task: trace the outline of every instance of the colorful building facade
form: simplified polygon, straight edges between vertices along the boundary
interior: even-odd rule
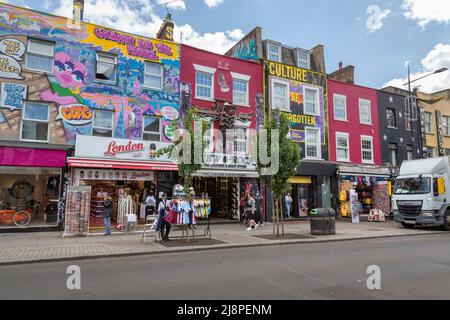
[[[116,189],[120,189],[118,179],[109,179],[110,174],[116,178],[115,170],[130,170],[119,173],[120,181],[130,181],[124,184],[140,183],[140,190],[150,190],[159,176],[164,180],[172,180],[172,175],[159,175],[158,171],[176,171],[178,167],[166,158],[159,158],[155,155],[157,150],[170,144],[173,139],[173,123],[180,118],[180,46],[172,42],[142,37],[79,21],[46,14],[5,4],[0,4],[0,80],[1,90],[0,113],[0,148],[8,148],[8,159],[1,159],[0,168],[10,179],[1,179],[1,201],[15,200],[9,191],[12,182],[26,188],[28,200],[16,199],[17,207],[36,211],[38,216],[42,216],[49,200],[57,200],[61,197],[65,164],[51,170],[43,168],[37,163],[31,173],[43,176],[38,185],[32,183],[26,174],[16,174],[23,154],[49,149],[70,150],[69,159],[69,181],[71,185],[92,185],[93,198],[101,188],[107,190],[117,199]],[[134,170],[152,171],[154,178],[141,180]],[[52,189],[57,181],[59,192],[47,192],[45,186]],[[136,203],[144,196],[133,194]],[[142,166],[142,162],[151,163],[150,167]],[[125,156],[117,160],[119,153]],[[105,167],[112,172],[104,172]]]
[[[307,217],[311,209],[321,207],[331,207],[331,196],[332,180],[336,170],[334,164],[329,162],[329,149],[328,102],[327,79],[323,46],[319,45],[311,49],[294,48],[272,40],[263,40],[261,28],[256,28],[230,50],[227,55],[255,61],[258,60],[264,63],[264,72],[265,98],[264,113],[265,117],[277,110],[287,114],[291,122],[290,138],[298,144],[302,161],[296,176],[291,178],[293,203],[290,215],[293,219]],[[271,208],[270,191],[267,197],[267,207]]]
[[[330,154],[331,160],[337,163],[337,183],[338,189],[332,192],[339,195],[337,206],[340,214],[345,217],[350,217],[357,211],[362,214],[369,214],[372,209],[381,209],[385,214],[390,214],[390,205],[388,189],[390,174],[389,170],[382,166],[382,161],[380,145],[380,126],[377,90],[354,84],[354,67],[348,66],[344,68],[340,64],[340,68],[329,76],[328,85],[330,123]]]
[[[251,135],[256,133],[257,126],[262,124],[262,116],[263,96],[262,65],[257,62],[242,60],[209,52],[182,44],[181,77],[181,93],[182,97],[181,114],[185,113],[188,108],[196,108],[200,117],[207,123],[207,131],[205,137],[208,146],[205,152],[203,169],[196,173],[195,186],[196,192],[202,194],[207,193],[212,199],[212,215],[220,218],[237,219],[241,215],[239,203],[240,195],[246,191],[251,191],[255,196],[261,193],[262,186],[259,182],[259,178],[256,168],[256,161],[253,157]],[[223,144],[217,144],[218,134],[222,134]]]

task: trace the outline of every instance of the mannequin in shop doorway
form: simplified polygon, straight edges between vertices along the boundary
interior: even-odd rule
[[[104,199],[103,204],[104,209],[103,210],[103,214],[105,229],[106,229],[105,236],[110,236],[111,234],[111,232],[110,219],[111,221],[113,202],[111,196],[107,194]]]

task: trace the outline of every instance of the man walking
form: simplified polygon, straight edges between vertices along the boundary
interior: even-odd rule
[[[103,216],[105,228],[106,229],[105,236],[110,236],[111,234],[111,225],[110,220],[112,215],[112,211],[113,203],[111,196],[107,194],[104,199],[103,204],[104,209],[103,210]]]

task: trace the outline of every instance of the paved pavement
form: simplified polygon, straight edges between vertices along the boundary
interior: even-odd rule
[[[168,245],[155,243],[152,238],[146,245],[141,243],[142,233],[135,233],[127,235],[119,234],[106,238],[101,235],[93,235],[82,238],[62,238],[60,232],[35,233],[0,234],[0,265],[36,262],[45,262],[59,260],[84,259],[117,256],[138,255],[218,249],[252,246],[266,246],[282,244],[303,243],[307,244],[316,242],[349,240],[384,237],[426,235],[442,232],[438,229],[420,229],[408,230],[393,222],[379,223],[363,223],[356,225],[346,222],[337,222],[337,235],[327,236],[310,236],[309,222],[291,222],[286,224],[285,232],[290,235],[289,239],[273,240],[264,237],[272,234],[273,228],[269,223],[263,228],[249,232],[237,224],[215,225],[211,226],[213,241],[203,241],[186,244],[178,242],[172,242]],[[199,226],[196,234],[203,234],[205,226]],[[175,237],[182,235],[181,231],[175,231],[170,234]]]
[[[26,265],[0,266],[0,299],[109,299],[131,300],[150,299],[171,299],[180,300],[180,305],[200,303],[204,300],[236,300],[247,299],[252,300],[283,299],[292,300],[315,299],[335,299],[351,301],[361,299],[450,299],[450,252],[449,247],[450,233],[412,237],[386,238],[327,243],[311,243],[307,245],[286,245],[269,247],[212,250],[207,252],[200,251],[171,254],[158,254],[144,256],[72,261],[44,263]],[[370,291],[367,287],[367,268],[373,265],[379,266],[381,271],[381,290]],[[66,272],[70,265],[78,265],[81,270],[81,290],[68,290],[66,284],[69,276]],[[169,315],[177,310],[165,310]]]

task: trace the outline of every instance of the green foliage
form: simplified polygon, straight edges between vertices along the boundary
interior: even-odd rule
[[[268,132],[268,136],[267,143],[258,143],[259,148],[267,148],[270,157],[272,150],[271,140],[272,134],[272,130],[277,129],[279,130],[279,151],[280,155],[279,168],[278,172],[274,176],[267,177],[266,182],[272,190],[276,198],[281,198],[283,194],[290,191],[291,186],[288,180],[297,174],[297,169],[300,164],[300,153],[299,146],[289,138],[289,130],[290,132],[289,120],[287,114],[276,111],[271,114],[264,127]],[[269,167],[269,165],[263,165],[259,162],[259,168],[265,167]]]
[[[189,134],[191,138],[190,145],[190,161],[185,164],[184,154],[184,150],[182,147],[184,138],[182,134],[173,144],[168,147],[158,151],[158,156],[167,155],[178,163],[180,175],[184,177],[184,186],[187,191],[192,185],[193,175],[202,168],[202,164],[195,164],[195,138],[194,140],[195,135],[194,122],[199,120],[198,113],[195,107],[190,107],[183,118],[183,128],[180,128],[178,121],[173,123],[175,129],[182,129],[184,132]],[[204,136],[206,129],[206,122],[202,121],[202,136]],[[205,144],[202,138],[202,155],[201,159],[203,159]],[[180,153],[176,151],[180,149]],[[175,156],[179,154],[179,157]]]

